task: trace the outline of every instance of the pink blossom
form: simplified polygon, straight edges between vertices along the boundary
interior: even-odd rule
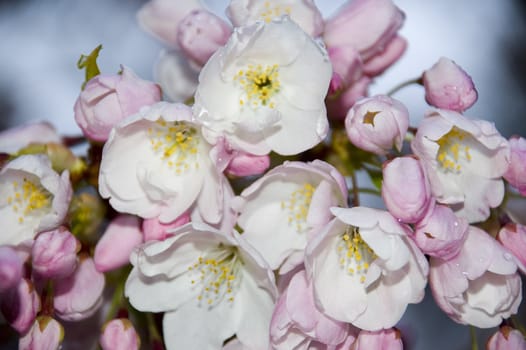
[[[433,106],[439,108],[462,112],[469,108],[476,102],[478,95],[472,80],[470,76],[459,66],[454,62],[447,58],[443,57],[429,69],[425,71],[422,78],[425,90],[425,98],[428,103]]]
[[[464,217],[471,223],[485,220],[490,215],[490,209],[500,205],[504,196],[504,184],[502,178],[508,167],[509,161],[509,146],[507,140],[503,138],[493,124],[484,120],[475,120],[469,119],[454,111],[437,110],[428,112],[421,123],[411,145],[413,151],[419,158],[422,163],[430,183],[432,194],[439,203],[450,205],[458,216]]]
[[[32,283],[26,279],[21,279],[16,287],[2,294],[0,301],[0,309],[5,319],[15,330],[21,334],[25,333],[30,328],[34,321],[37,314],[40,309],[41,305],[39,296]]]
[[[425,254],[442,259],[447,260],[457,255],[463,245],[467,233],[468,225],[466,220],[455,215],[453,211],[448,207],[443,205],[436,205],[430,210],[424,218],[415,225],[415,241],[418,246]]]
[[[19,350],[45,350],[60,349],[62,341],[64,337],[64,330],[61,324],[54,319],[48,316],[38,316],[29,331],[19,339]]]
[[[488,340],[486,346],[486,350],[522,350],[526,349],[526,340],[521,332],[508,326],[501,326],[498,331],[493,334]]]
[[[106,230],[96,245],[93,259],[97,270],[100,272],[104,272],[113,270],[123,266],[129,263],[129,258],[132,251],[138,245],[143,242],[143,235],[140,226],[140,221],[137,216],[129,215],[120,215],[111,221]]]
[[[526,139],[522,137],[515,136],[510,138],[509,142],[510,148],[510,161],[509,166],[506,172],[503,176],[513,187],[517,188],[522,195],[526,197]]]
[[[387,208],[391,214],[402,222],[409,223],[414,223],[422,219],[430,207],[434,204],[434,200],[431,196],[430,187],[419,161],[412,157],[398,157],[383,164],[382,196]]]
[[[520,277],[516,272],[517,266],[513,259],[512,255],[488,234],[477,227],[469,226],[467,237],[461,250],[456,256],[446,261],[438,258],[431,257],[429,281],[435,300],[440,308],[454,321],[461,324],[469,324],[481,328],[490,328],[498,325],[504,320],[517,312],[522,298]]]
[[[33,271],[42,277],[55,279],[56,278],[63,278],[69,276],[75,269],[77,265],[77,254],[81,247],[77,239],[64,227],[59,227],[58,229],[40,233],[36,238],[32,248],[32,261]]]
[[[305,263],[307,274],[312,281],[316,305],[323,313],[337,320],[350,323],[359,328],[373,331],[394,326],[401,318],[408,304],[420,302],[424,295],[424,289],[427,282],[428,267],[427,260],[409,237],[409,227],[401,224],[387,212],[365,207],[342,208],[332,207],[331,211],[335,217],[324,229],[311,239],[305,251]]]
[[[401,102],[384,95],[380,95],[360,100],[349,111],[345,120],[345,125],[348,136],[351,142],[356,146],[370,152],[381,155],[388,153],[394,145],[400,151],[409,123],[409,113],[407,109]]]
[[[183,225],[187,223],[191,220],[189,212],[185,212],[172,222],[166,223],[162,223],[158,218],[144,219],[142,225],[142,229],[144,236],[144,243],[152,240],[163,240],[172,235],[168,231]]]
[[[73,274],[66,278],[55,281],[55,289],[54,306],[56,314],[62,319],[68,321],[75,321],[87,318],[94,314],[101,305],[102,301],[102,294],[105,284],[105,278],[103,273],[97,271],[92,258],[81,256],[77,268]]]
[[[99,341],[103,350],[136,350],[140,348],[140,339],[132,323],[127,319],[122,318],[118,319],[114,319],[108,322],[103,326],[101,335]]]
[[[499,232],[497,238],[501,243],[505,247],[513,254],[518,261],[518,266],[525,275],[526,273],[526,226],[518,224],[511,223],[504,226]]]
[[[403,350],[403,345],[400,333],[400,331],[395,328],[390,328],[372,332],[363,330],[359,333],[357,338],[350,350]]]
[[[22,277],[23,271],[23,261],[15,249],[10,246],[4,245],[0,247],[0,293],[5,292],[17,286],[20,281]]]
[[[203,66],[217,49],[225,44],[230,36],[232,31],[231,27],[224,21],[209,11],[198,9],[191,12],[182,20],[178,27],[177,42],[183,53],[199,66]]]
[[[131,115],[139,111],[141,107],[151,105],[161,100],[161,92],[158,85],[141,79],[134,74],[129,68],[122,66],[122,73],[115,75],[97,75],[88,82],[76,101],[74,108],[76,122],[82,130],[85,136],[92,140],[104,142],[108,139],[109,134],[112,128],[122,120]]]
[[[288,287],[280,297],[274,311],[270,327],[270,332],[271,344],[273,349],[307,349],[312,340],[318,342],[324,345],[337,345],[341,343],[350,336],[354,336],[348,324],[336,321],[322,313],[316,308],[312,288],[312,284],[308,281],[304,270],[294,275]]]
[[[232,203],[232,207],[239,213],[237,224],[244,230],[243,237],[256,248],[272,269],[280,269],[280,275],[304,263],[304,250],[310,238],[314,235],[331,220],[333,216],[330,211],[331,206],[347,206],[347,189],[344,178],[334,167],[327,163],[319,160],[307,163],[301,162],[287,162],[274,168],[243,191]]]

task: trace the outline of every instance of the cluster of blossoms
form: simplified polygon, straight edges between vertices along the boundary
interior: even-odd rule
[[[68,336],[76,321],[94,329],[102,349],[139,349],[141,341],[156,349],[402,349],[404,336],[396,327],[408,305],[421,302],[428,284],[438,306],[455,322],[480,328],[501,327],[487,342],[487,349],[526,349],[524,329],[514,317],[522,300],[521,272],[526,273],[526,219],[507,208],[509,197],[526,200],[526,140],[521,137],[503,138],[491,122],[468,117],[463,113],[477,101],[477,92],[469,75],[451,60],[443,57],[414,81],[424,86],[426,102],[433,107],[416,127],[409,126],[409,110],[389,95],[367,96],[367,86],[402,56],[407,43],[398,33],[405,16],[390,0],[355,0],[343,5],[336,14],[325,20],[312,0],[232,0],[226,11],[230,24],[210,12],[199,1],[151,0],[137,14],[141,25],[173,48],[162,54],[156,68],[158,84],[140,79],[126,66],[116,75],[101,75],[95,63],[99,48],[78,62],[87,69],[87,80],[73,110],[83,138],[61,138],[48,123],[27,125],[0,133],[1,168],[0,173],[0,218],[5,225],[0,240],[0,306],[4,319],[20,336],[19,349],[55,349],[79,340]],[[361,191],[383,198],[382,210],[360,204]],[[89,140],[87,156],[76,156],[68,147],[78,141]],[[368,174],[373,185],[361,188],[356,174]]]

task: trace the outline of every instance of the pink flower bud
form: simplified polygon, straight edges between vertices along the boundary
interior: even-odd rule
[[[511,223],[504,226],[499,232],[497,238],[502,244],[505,247],[516,257],[519,263],[518,266],[522,272],[526,274],[526,226],[518,224]]]
[[[425,71],[422,78],[425,90],[425,100],[432,106],[453,111],[462,112],[470,107],[476,102],[478,95],[471,78],[463,69],[450,59],[443,57],[428,70]]]
[[[223,20],[207,10],[194,10],[182,20],[178,27],[177,41],[182,51],[186,55],[199,66],[203,66],[217,49],[225,44],[230,36],[232,31],[231,27]]]
[[[79,258],[79,263],[74,273],[68,277],[56,281],[55,288],[54,306],[56,314],[62,319],[68,321],[75,321],[87,318],[95,313],[102,303],[102,294],[105,284],[104,274],[96,270],[93,260],[87,256],[81,255]]]
[[[522,350],[526,349],[526,341],[524,337],[521,332],[508,326],[501,326],[499,330],[490,337],[486,345],[486,350]]]
[[[103,235],[95,247],[94,258],[95,265],[98,271],[104,272],[116,269],[129,263],[129,257],[134,247],[143,242],[143,236],[140,227],[140,221],[137,216],[129,215],[119,215],[109,224]]]
[[[64,330],[61,324],[54,319],[48,316],[41,316],[36,319],[31,328],[19,341],[19,350],[44,350],[59,349],[64,337]]]
[[[187,223],[191,220],[189,212],[185,212],[175,220],[169,223],[164,223],[160,222],[158,218],[144,219],[142,226],[142,230],[144,234],[144,240],[145,242],[153,240],[163,240],[171,235],[166,232],[169,230],[183,225]]]
[[[76,101],[74,108],[75,115],[75,119],[77,123],[86,137],[93,140],[102,142],[106,141],[112,128],[122,120],[129,116],[138,112],[141,107],[151,105],[161,100],[161,92],[158,85],[148,81],[143,80],[136,76],[129,68],[122,66],[122,70],[121,74],[113,75],[109,76],[105,75],[97,75],[88,82]]]
[[[349,46],[353,47],[359,51],[364,62],[383,52],[396,35],[398,29],[402,26],[404,19],[404,14],[394,4],[392,0],[356,0],[347,2],[336,14],[326,22],[324,34],[324,40],[328,48],[339,46]]]
[[[28,280],[22,279],[15,288],[10,290],[3,294],[0,300],[0,308],[5,319],[15,330],[22,334],[26,332],[33,323],[41,305],[39,297],[32,283]]]
[[[506,172],[503,176],[512,186],[518,189],[522,196],[526,196],[526,139],[522,137],[515,136],[510,138],[509,142],[510,148],[510,161],[509,166]]]
[[[203,8],[199,0],[187,0],[183,1],[163,0],[152,0],[145,3],[143,7],[138,11],[137,16],[138,21],[142,28],[167,44],[175,47],[177,42],[177,27],[184,17],[194,9]]]
[[[403,350],[403,345],[400,333],[396,328],[392,328],[390,329],[385,329],[378,331],[368,331],[362,330],[359,334],[356,340],[351,349],[354,350],[368,350],[372,349],[393,350]]]
[[[351,142],[356,146],[370,152],[381,155],[386,154],[394,146],[400,151],[409,123],[409,114],[407,108],[400,102],[384,95],[379,95],[358,101],[349,111],[345,120],[345,125],[348,136]]]
[[[447,260],[455,256],[461,249],[467,233],[468,223],[464,218],[457,217],[451,209],[444,205],[436,205],[426,216],[423,220],[417,223],[415,227],[415,242],[420,249],[426,254],[435,257]]]
[[[81,247],[76,238],[64,227],[59,227],[58,229],[41,233],[36,238],[32,250],[32,262],[33,270],[42,277],[54,279],[60,279],[68,276],[75,270],[77,263],[77,254]]]
[[[22,277],[23,269],[23,263],[22,259],[19,255],[15,249],[9,246],[0,246],[0,293],[7,291],[12,288],[14,288],[20,281]]]
[[[398,157],[384,164],[383,171],[382,196],[387,208],[392,215],[399,220],[405,223],[414,223],[422,219],[433,202],[431,197],[430,186],[419,161],[412,157]]]
[[[382,53],[375,56],[370,59],[365,63],[363,68],[364,74],[368,75],[373,77],[381,74],[388,68],[396,62],[402,55],[405,51],[407,47],[407,40],[399,36],[395,36],[388,44],[385,49]]]
[[[268,155],[264,155],[260,156],[242,152],[235,155],[231,160],[225,170],[227,174],[240,177],[246,176],[257,175],[263,174],[270,166],[270,158]]]
[[[102,333],[99,340],[101,346],[103,350],[131,350],[140,348],[140,339],[131,322],[127,319],[121,319],[114,319],[110,321],[103,326]]]
[[[362,63],[358,51],[352,47],[347,46],[345,47],[337,47],[329,48],[328,51],[329,56],[333,69],[333,77],[331,81],[329,94],[331,94],[348,87],[349,86],[360,78],[362,74]]]

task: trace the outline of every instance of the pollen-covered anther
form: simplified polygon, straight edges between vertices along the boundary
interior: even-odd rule
[[[270,2],[271,1],[265,1],[264,5],[264,9],[261,11],[260,16],[266,23],[269,23],[275,18],[286,14],[290,16],[292,11],[290,6],[282,6],[278,5],[272,6]]]
[[[196,136],[197,130],[185,122],[167,122],[163,120],[159,120],[148,129],[148,135],[150,139],[150,143],[155,153],[159,154],[161,158],[166,161],[169,167],[174,169],[176,174],[180,175],[192,168],[198,169],[199,164],[196,160],[200,139]]]
[[[298,233],[303,232],[307,227],[306,222],[310,206],[315,189],[313,185],[309,183],[304,183],[302,187],[292,192],[289,198],[289,200],[281,202],[281,209],[287,211],[288,215],[288,224],[293,225]]]
[[[466,139],[469,135],[462,131],[456,128],[452,128],[449,132],[436,141],[439,147],[437,154],[437,160],[442,169],[446,172],[460,173],[462,169],[462,163],[471,161],[470,147],[466,143]]]
[[[12,207],[13,212],[19,215],[18,220],[20,224],[24,223],[25,217],[29,216],[35,212],[48,209],[51,207],[52,196],[50,192],[49,192],[40,185],[33,182],[27,178],[23,178],[21,185],[18,181],[12,181],[13,193],[7,197],[7,204]]]
[[[242,263],[238,256],[236,248],[219,245],[218,248],[208,252],[205,256],[198,258],[197,262],[188,267],[188,271],[194,274],[190,285],[195,286],[199,285],[200,291],[197,298],[198,301],[205,301],[209,305],[214,305],[218,303],[226,297],[229,302],[233,302],[240,282],[240,265]]]
[[[362,238],[357,227],[347,226],[345,232],[341,235],[341,239],[339,240],[336,248],[338,253],[340,266],[351,276],[359,276],[360,284],[365,282],[367,272],[371,262],[375,260],[377,256],[369,246]]]
[[[245,70],[239,70],[238,73],[234,76],[234,80],[240,85],[243,90],[243,94],[239,101],[239,105],[243,106],[247,105],[253,108],[264,106],[271,108],[275,108],[275,104],[273,101],[273,96],[280,90],[279,73],[279,68],[277,64],[263,66],[259,64],[256,66],[249,64]]]

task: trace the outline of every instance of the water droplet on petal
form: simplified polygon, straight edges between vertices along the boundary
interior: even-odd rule
[[[514,258],[513,257],[510,253],[505,252],[507,253],[504,253],[504,259],[508,261],[510,261]]]

